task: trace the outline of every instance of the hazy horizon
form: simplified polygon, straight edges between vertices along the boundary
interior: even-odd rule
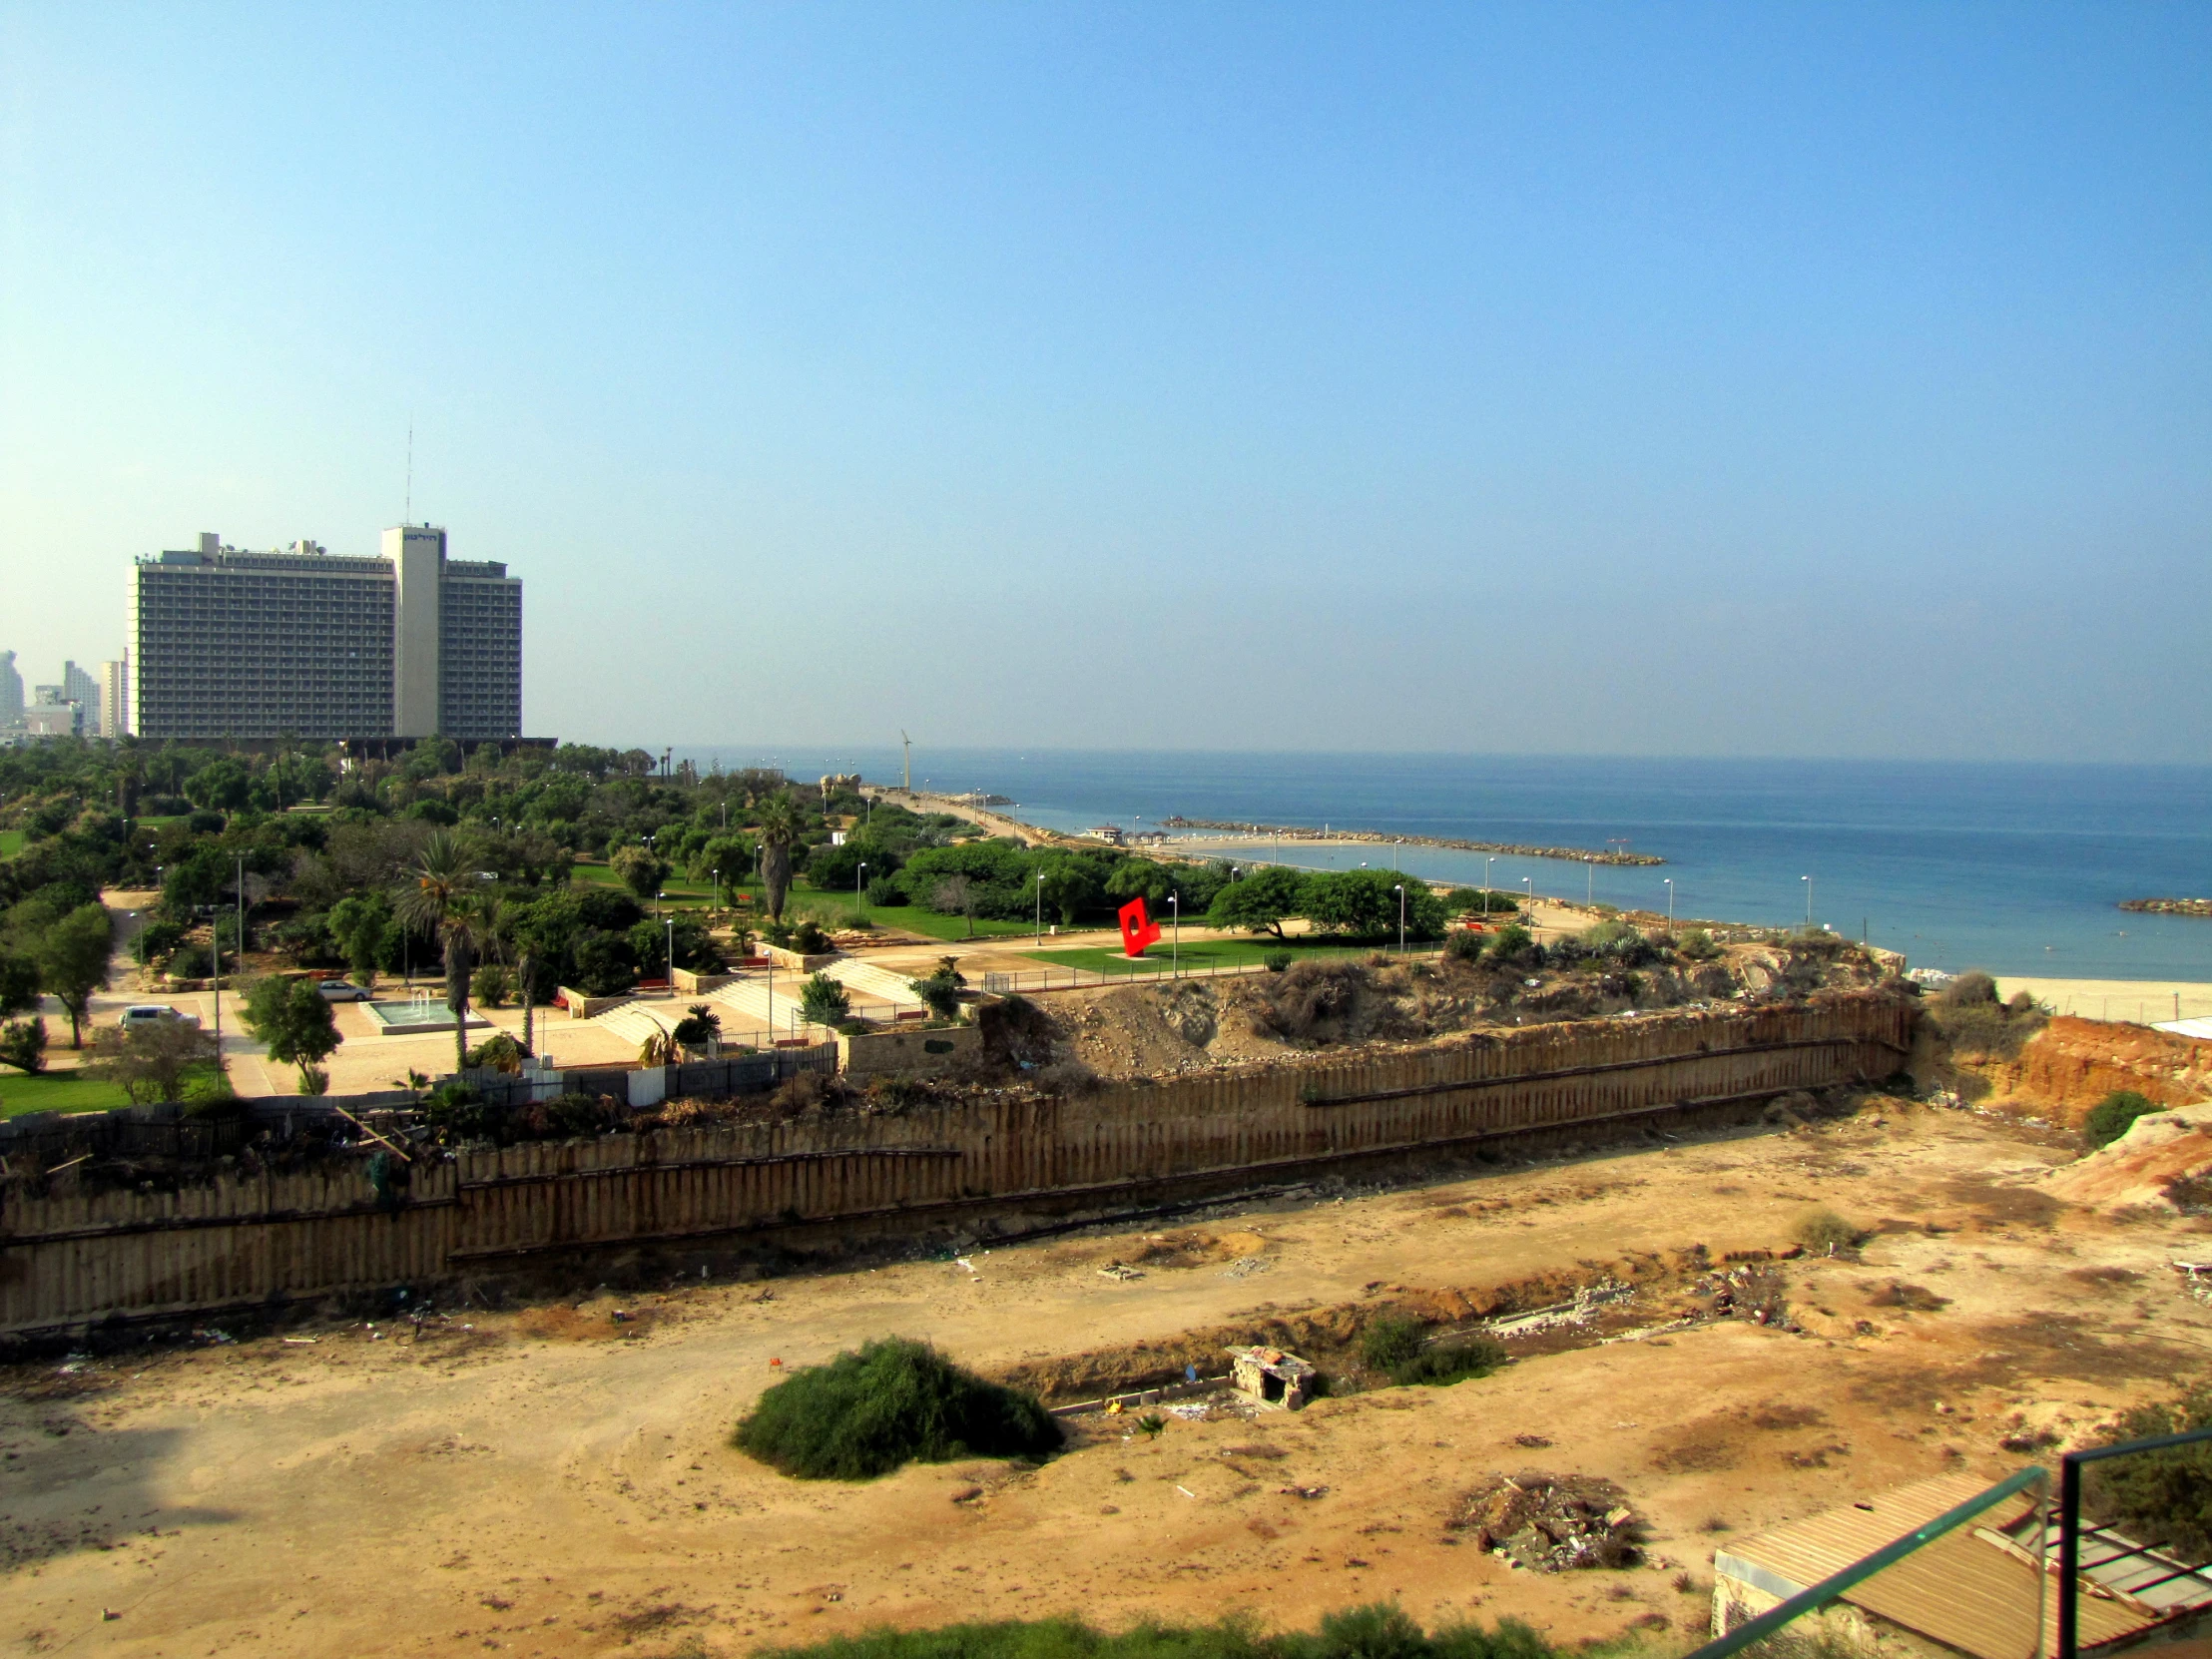
[[[449,528],[454,557],[502,559],[526,582],[524,731],[622,747],[687,725],[777,731],[782,748],[833,751],[905,727],[943,748],[2200,764],[2212,749],[2203,626],[2212,576],[2212,16],[2201,8],[1566,7],[671,8],[82,11],[0,3],[0,638],[29,686],[125,646],[132,559],[216,530],[233,544],[367,552],[404,511]]]

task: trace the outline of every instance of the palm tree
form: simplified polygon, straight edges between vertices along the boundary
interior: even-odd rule
[[[465,1069],[469,979],[474,967],[476,937],[481,913],[476,874],[460,840],[443,830],[429,836],[394,900],[395,911],[404,925],[437,938],[443,946],[447,1006],[456,1014],[456,1070]]]
[[[763,807],[760,825],[761,866],[771,918],[780,921],[792,879],[791,845],[800,832],[800,821],[795,803],[787,789],[773,798]]]

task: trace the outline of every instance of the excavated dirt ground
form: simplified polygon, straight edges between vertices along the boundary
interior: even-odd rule
[[[1946,1468],[1994,1477],[2207,1368],[2212,1311],[2182,1294],[2169,1260],[2212,1253],[2204,1223],[2170,1216],[2105,1217],[2049,1198],[2035,1180],[2073,1153],[2054,1135],[1996,1117],[1876,1100],[1847,1120],[1523,1167],[1425,1188],[1307,1199],[1118,1234],[1056,1239],[931,1261],[430,1322],[423,1335],[331,1325],[222,1346],[20,1368],[0,1378],[0,1653],[364,1655],[499,1651],[527,1655],[734,1653],[866,1627],[1071,1612],[1105,1621],[1211,1619],[1238,1609],[1290,1626],[1351,1603],[1394,1596],[1422,1620],[1518,1614],[1565,1641],[1640,1631],[1655,1647],[1686,1645],[1704,1625],[1715,1541]],[[730,1425],[781,1372],[886,1332],[928,1337],[961,1361],[1077,1395],[1212,1357],[1224,1341],[1282,1331],[1334,1366],[1374,1310],[1401,1306],[1456,1321],[1543,1307],[1605,1282],[1632,1290],[1589,1321],[1515,1338],[1506,1370],[1448,1387],[1372,1388],[1289,1413],[1172,1417],[1156,1440],[1103,1415],[1084,1420],[1073,1449],[1034,1470],[987,1461],[910,1468],[867,1486],[790,1482],[728,1448]],[[1615,1483],[1649,1528],[1643,1565],[1549,1575],[1512,1569],[1448,1525],[1497,1474],[1533,1469]],[[1859,1258],[1775,1259],[1817,1204],[1878,1230]],[[1719,1288],[1776,1322],[1711,1317]]]

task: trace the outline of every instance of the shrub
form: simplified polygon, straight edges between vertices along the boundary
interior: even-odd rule
[[[2008,1060],[2016,1057],[2025,1042],[2046,1024],[2047,1015],[2028,997],[2016,997],[2008,1004],[1997,1001],[1992,980],[1983,972],[1963,973],[1934,999],[1929,1012],[1958,1057],[1987,1060]]]
[[[1688,960],[1699,962],[1717,960],[1723,953],[1720,946],[1705,928],[1693,928],[1684,933],[1678,941],[1678,952]]]
[[[1262,959],[1267,970],[1273,973],[1282,973],[1291,966],[1293,959],[1292,953],[1284,950],[1266,952]]]
[[[1308,959],[1259,984],[1255,998],[1255,1017],[1275,1034],[1294,1039],[1311,1036],[1322,1023],[1349,1015],[1356,1007],[1361,990],[1368,983],[1368,970],[1359,964],[1339,959]]]
[[[1458,929],[1449,934],[1444,947],[1444,954],[1449,960],[1470,964],[1480,959],[1484,952],[1486,941],[1485,936],[1468,929]]]
[[[1425,1323],[1400,1314],[1385,1313],[1369,1322],[1359,1341],[1363,1364],[1372,1370],[1387,1373],[1412,1361],[1420,1352]]]
[[[1814,1212],[1801,1220],[1795,1231],[1796,1241],[1809,1253],[1819,1255],[1835,1255],[1855,1249],[1866,1236],[1864,1232],[1831,1210],[1823,1209]]]
[[[43,1070],[48,1039],[45,1023],[42,1017],[35,1017],[12,1021],[0,1027],[0,1061],[28,1074],[36,1074]]]
[[[1509,1357],[1502,1345],[1492,1339],[1480,1336],[1424,1348],[1406,1363],[1390,1371],[1391,1382],[1400,1385],[1446,1385],[1487,1375],[1506,1363]]]
[[[2102,1148],[2119,1139],[2141,1117],[2168,1109],[2136,1091],[2121,1090],[2110,1093],[2088,1112],[2084,1121],[2084,1134],[2093,1148]]]
[[[2200,1442],[2095,1462],[2084,1469],[2083,1499],[2088,1515],[2147,1544],[2165,1547],[2193,1564],[2212,1560],[2212,1442]],[[2144,1405],[2122,1413],[2108,1442],[2166,1435],[2212,1426],[2212,1386],[2199,1382],[2169,1402]]]
[[[1401,1314],[1384,1314],[1370,1322],[1361,1337],[1360,1352],[1366,1368],[1386,1374],[1394,1385],[1444,1385],[1487,1374],[1508,1361],[1505,1349],[1491,1337],[1475,1336],[1431,1346],[1424,1343],[1425,1323]]]
[[[1110,1635],[1073,1619],[959,1625],[923,1630],[875,1629],[774,1654],[772,1659],[1551,1659],[1555,1651],[1538,1632],[1515,1620],[1503,1620],[1492,1630],[1476,1625],[1448,1625],[1428,1634],[1395,1603],[1377,1603],[1324,1615],[1317,1630],[1262,1635],[1255,1622],[1231,1618],[1218,1624],[1193,1627],[1146,1622]]]
[[[896,875],[883,875],[872,878],[866,883],[865,896],[867,904],[872,907],[903,907],[910,902],[905,886]]]
[[[938,1462],[970,1456],[1044,1456],[1062,1444],[1062,1430],[1034,1395],[990,1383],[947,1361],[925,1342],[883,1338],[798,1374],[768,1389],[733,1434],[735,1445],[781,1471],[801,1478],[858,1480],[874,1478],[912,1461]]]
[[[833,947],[829,936],[814,917],[810,916],[801,920],[792,933],[790,947],[804,954],[818,954],[830,951]]]
[[[850,1018],[850,997],[845,987],[826,973],[817,972],[805,982],[801,996],[802,1010],[807,1020],[818,1025],[837,1026]]]
[[[1988,973],[1977,970],[1969,970],[1959,974],[1938,993],[1937,1003],[1952,1008],[1965,1008],[1980,1005],[1993,1005],[1997,1002],[1995,982]]]
[[[502,1006],[513,993],[514,987],[513,977],[507,968],[497,963],[486,963],[476,969],[470,980],[471,994],[474,1002],[480,1006],[496,1008]]]
[[[953,956],[940,957],[939,966],[928,975],[912,981],[915,993],[937,1018],[950,1019],[956,1015],[960,1002],[960,992],[965,984],[964,976],[958,973]]]
[[[1514,923],[1497,930],[1485,954],[1495,965],[1526,971],[1542,967],[1545,961],[1545,949],[1524,926]]]
[[[170,955],[166,968],[168,974],[181,979],[206,978],[210,972],[211,958],[207,947],[194,943],[185,943],[176,948]]]
[[[472,1069],[488,1069],[511,1075],[520,1073],[525,1052],[516,1038],[506,1032],[496,1032],[480,1043],[467,1050],[464,1057],[466,1066]]]

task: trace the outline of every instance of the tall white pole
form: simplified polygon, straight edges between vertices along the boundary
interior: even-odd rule
[[[1813,878],[1809,873],[1800,878],[1806,883],[1807,909],[1807,924],[1809,928],[1813,925],[1814,905]]]

